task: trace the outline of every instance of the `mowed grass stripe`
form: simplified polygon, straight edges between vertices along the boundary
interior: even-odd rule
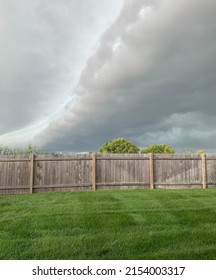
[[[44,193],[32,195],[0,196],[0,259],[216,259],[216,190],[111,190],[110,191],[82,192]]]

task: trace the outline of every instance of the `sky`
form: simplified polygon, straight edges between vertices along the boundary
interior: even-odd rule
[[[178,151],[195,151],[203,148],[206,152],[216,152],[216,78],[216,21],[215,17],[216,5],[215,0],[183,0],[179,1],[167,0],[87,0],[31,0],[0,0],[0,144],[12,146],[21,146],[33,143],[42,150],[53,152],[77,152],[96,151],[104,143],[118,137],[123,137],[142,147],[152,144],[165,143],[171,145]]]

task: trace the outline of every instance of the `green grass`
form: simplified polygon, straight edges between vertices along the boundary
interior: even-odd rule
[[[0,196],[0,259],[79,259],[203,259],[216,259],[216,190],[118,190],[116,191],[76,192],[46,193],[27,195]]]

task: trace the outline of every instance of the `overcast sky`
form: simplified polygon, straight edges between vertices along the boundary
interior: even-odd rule
[[[181,0],[177,1],[169,0],[78,0],[18,0],[0,0],[0,144],[18,146],[25,145],[31,142],[46,151],[69,152],[95,151],[105,142],[118,137],[123,137],[132,141],[141,148],[153,143],[166,143],[172,145],[179,151],[204,149],[208,152],[216,152],[216,17],[216,0]]]

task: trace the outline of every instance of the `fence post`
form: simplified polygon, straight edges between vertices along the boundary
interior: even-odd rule
[[[150,179],[150,189],[154,189],[154,164],[153,160],[154,162],[154,157],[152,153],[150,153],[149,156],[149,163]]]
[[[29,158],[30,162],[30,174],[29,187],[29,191],[31,195],[33,192],[33,185],[34,181],[33,183],[34,177],[34,154],[30,154]]]
[[[92,153],[92,190],[95,191],[96,189],[96,153]]]
[[[201,165],[202,181],[202,188],[205,189],[206,189],[206,156],[203,152],[203,154],[201,154]]]

